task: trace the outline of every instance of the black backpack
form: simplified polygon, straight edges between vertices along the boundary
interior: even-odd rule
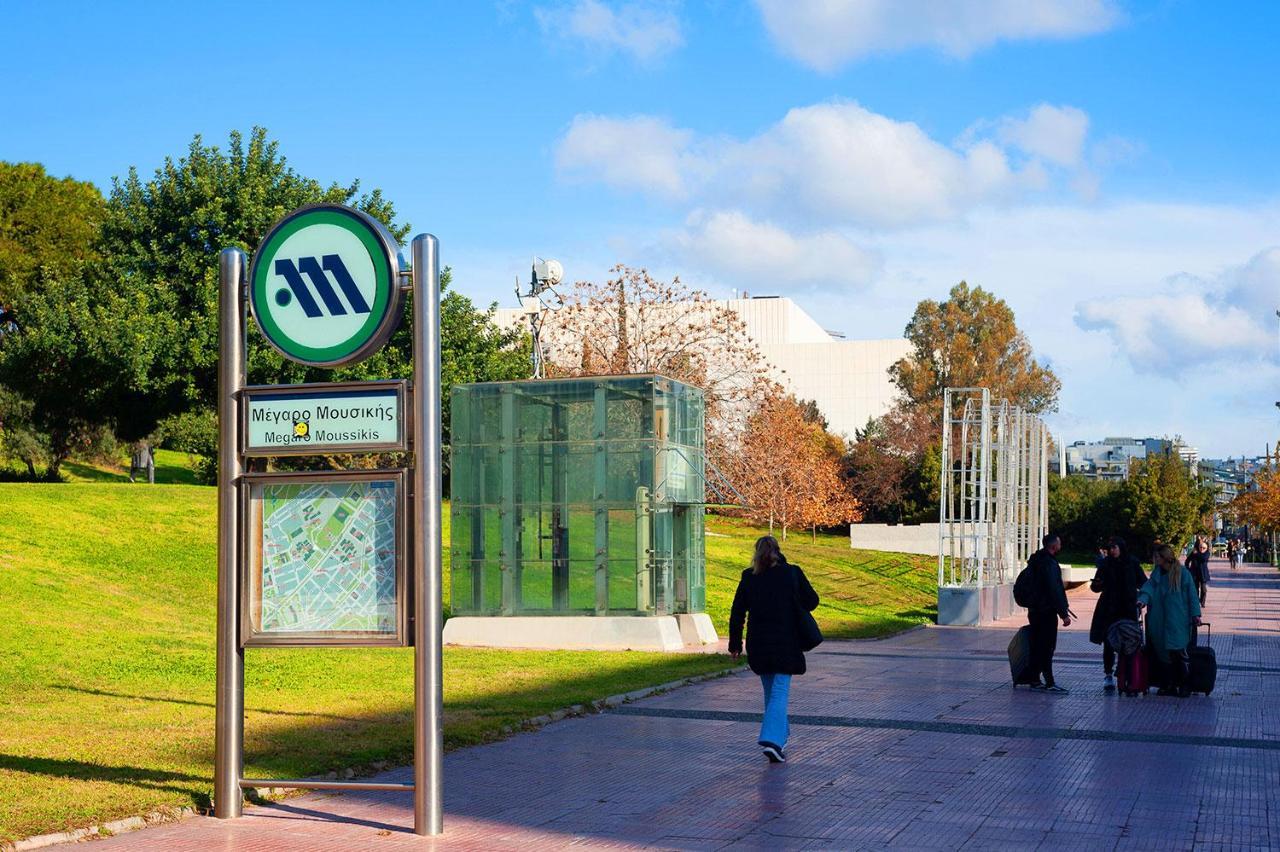
[[[1028,609],[1033,608],[1039,603],[1038,587],[1032,562],[1028,561],[1027,565],[1020,572],[1015,580],[1013,592],[1015,603],[1020,606]]]

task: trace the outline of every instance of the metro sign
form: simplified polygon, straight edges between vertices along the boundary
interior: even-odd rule
[[[306,365],[332,367],[362,360],[381,348],[400,320],[402,302],[399,281],[398,246],[382,224],[360,211],[337,204],[320,204],[301,208],[284,217],[268,232],[254,257],[250,275],[250,305],[253,317],[270,344],[284,356]]]

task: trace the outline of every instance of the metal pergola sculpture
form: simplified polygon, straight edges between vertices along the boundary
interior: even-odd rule
[[[992,402],[989,388],[948,388],[944,390],[941,460],[938,586],[979,587],[1011,583],[1047,530],[1047,481],[1048,429],[1038,417],[1006,401]]]

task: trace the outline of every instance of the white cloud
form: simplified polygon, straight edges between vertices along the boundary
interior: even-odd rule
[[[1058,106],[1042,103],[1031,109],[1026,118],[1004,117],[997,125],[998,138],[1033,156],[1039,157],[1056,165],[1070,167],[1080,165],[1090,119],[1081,109],[1068,106]]]
[[[675,236],[672,241],[683,259],[739,287],[746,285],[786,289],[794,287],[863,288],[879,269],[880,259],[876,253],[863,248],[844,235],[830,230],[797,236],[771,223],[754,221],[739,211],[700,212],[689,216],[686,230]]]
[[[697,159],[691,150],[694,139],[691,131],[675,129],[662,119],[648,116],[620,118],[579,114],[556,147],[556,164],[559,173],[571,179],[596,180],[616,189],[641,191],[672,199],[681,199],[689,193],[688,178],[699,170]]]
[[[1171,276],[1157,292],[1087,300],[1077,305],[1076,322],[1083,330],[1108,332],[1117,347],[1139,371],[1173,376],[1201,366],[1234,365],[1273,358],[1275,346],[1274,321],[1272,314],[1280,288],[1280,249],[1272,248],[1253,257],[1248,263],[1222,274],[1214,283],[1192,275]]]
[[[1121,19],[1113,0],[899,0],[756,0],[768,33],[781,52],[818,71],[831,72],[848,63],[870,55],[922,47],[935,48],[958,59],[966,57],[1001,40],[1075,37],[1106,31]]]
[[[545,36],[553,40],[570,39],[598,54],[623,53],[642,63],[652,63],[683,45],[682,24],[671,5],[652,2],[625,2],[609,5],[599,0],[575,0],[551,6],[534,8],[534,14]]]
[[[992,140],[964,141],[953,147],[935,141],[914,123],[898,121],[870,111],[848,100],[791,109],[779,122],[746,140],[700,138],[651,115],[626,118],[579,115],[556,147],[556,163],[561,174],[574,179],[599,181],[614,188],[640,190],[665,199],[695,199],[706,208],[749,207],[771,218],[779,216],[834,225],[904,226],[953,218],[982,202],[1011,200],[1046,185],[1049,179],[1036,160],[1014,169],[1004,148]]]
[[[1166,293],[1147,296],[1132,296],[1084,302],[1077,307],[1076,322],[1085,331],[1108,331],[1120,350],[1139,371],[1166,376],[1181,373],[1191,368],[1217,362],[1253,361],[1269,352],[1273,340],[1248,313],[1238,307],[1219,303],[1203,293]]]

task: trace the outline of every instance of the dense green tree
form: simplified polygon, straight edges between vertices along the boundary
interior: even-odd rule
[[[20,320],[15,305],[31,288],[38,285],[41,275],[61,276],[71,273],[96,256],[99,227],[104,214],[104,199],[94,184],[48,175],[41,164],[0,162],[0,333]]]
[[[77,274],[43,277],[38,286],[30,288],[14,303],[21,318],[19,329],[4,336],[0,357],[0,383],[30,403],[25,416],[29,433],[45,437],[49,476],[56,477],[61,464],[75,451],[97,440],[106,427],[130,436],[144,433],[150,428],[145,399],[162,345],[175,333],[172,317],[151,309],[144,293],[130,291],[112,278],[103,276],[100,268],[86,267]]]
[[[1134,552],[1145,558],[1149,555],[1152,544],[1157,541],[1170,545],[1176,552],[1196,534],[1208,531],[1216,490],[1213,486],[1200,484],[1180,457],[1173,453],[1161,453],[1133,463],[1121,494],[1122,505],[1133,535],[1141,549]]]
[[[104,254],[111,274],[145,296],[149,309],[163,311],[174,319],[174,334],[163,342],[165,356],[154,361],[156,373],[149,377],[141,404],[153,423],[169,415],[214,404],[218,347],[218,252],[229,246],[252,252],[271,225],[292,209],[311,203],[327,202],[354,205],[385,224],[398,239],[407,235],[408,225],[395,222],[395,210],[378,189],[361,196],[359,183],[325,185],[294,172],[263,128],[255,127],[247,140],[233,131],[226,151],[206,144],[196,135],[183,158],[166,160],[145,182],[133,167],[125,179],[113,181],[102,232]],[[335,372],[312,373],[285,361],[256,335],[250,335],[248,366],[251,382],[266,382],[332,379]],[[356,372],[361,378],[396,369],[394,357],[366,365]]]
[[[1122,484],[1118,482],[1074,476],[1062,478],[1054,475],[1049,478],[1047,499],[1050,529],[1061,537],[1064,549],[1070,553],[1091,555],[1104,540],[1116,535],[1124,537],[1131,547],[1138,544],[1133,538],[1130,528],[1131,520],[1129,508],[1123,499],[1124,491]],[[1139,547],[1133,550],[1135,554],[1144,559],[1147,554]]]
[[[864,521],[878,523],[917,523],[937,520],[940,456],[938,442],[930,439],[933,434],[927,415],[922,411],[896,407],[881,417],[870,419],[865,427],[858,430],[845,458],[845,471],[854,493],[864,508]]]

